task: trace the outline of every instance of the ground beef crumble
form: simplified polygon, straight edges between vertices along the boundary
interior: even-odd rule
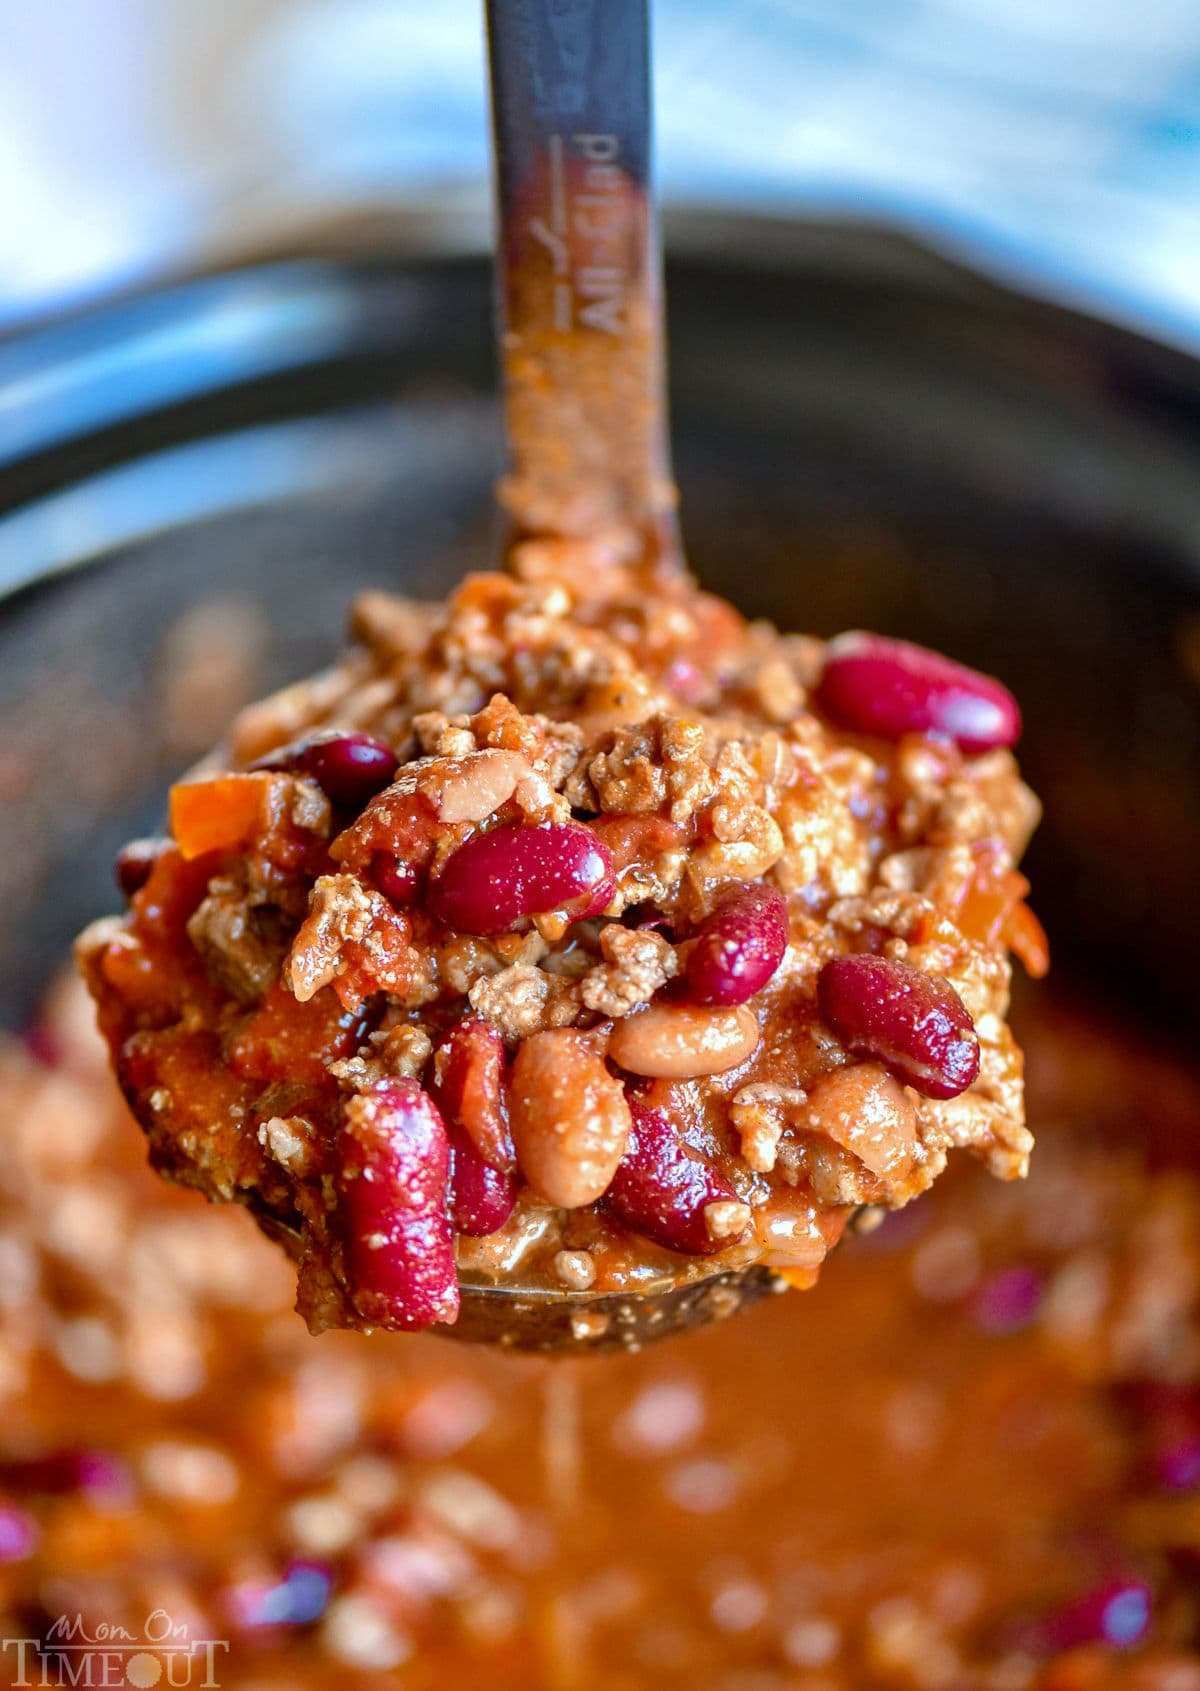
[[[641,1223],[628,1178],[592,1191],[558,1166],[579,1136],[525,1108],[510,1194],[494,1226],[453,1220],[461,1262],[520,1261],[522,1277],[560,1285],[563,1252],[573,1281],[601,1294],[634,1285],[650,1263],[683,1278],[761,1262],[805,1285],[856,1205],[902,1206],[932,1183],[954,1148],[969,1151],[1003,1179],[1025,1174],[1032,1140],[1023,1122],[1021,1056],[1007,1028],[1011,949],[1041,973],[1045,947],[1015,865],[1039,814],[1006,743],[963,746],[935,723],[864,732],[825,700],[839,648],[746,622],[679,572],[655,576],[608,559],[588,573],[574,541],[517,550],[513,573],[471,575],[440,608],[369,593],[354,608],[355,651],[337,669],[246,710],[232,728],[229,770],[206,770],[172,792],[173,838],[161,842],[124,918],[92,926],[77,948],[122,1084],[164,1173],[216,1196],[264,1205],[300,1235],[300,1307],[313,1325],[356,1325],[354,1242],[338,1139],[352,1100],[388,1087],[430,1086],[454,1145],[446,1198],[455,1217],[467,1177],[484,1037],[498,1041],[488,1083],[505,1109],[510,1067],[525,1042],[580,1031],[601,1073],[622,1081],[595,1130],[598,1179],[646,1155],[645,1111],[669,1128],[650,1179],[671,1184],[662,1156],[702,1161],[714,1181],[715,1233]],[[873,958],[904,988],[895,1015],[877,997],[831,1019],[823,994],[831,963]],[[433,1053],[478,1024],[453,1086],[431,1080]],[[936,1038],[920,1004],[940,992]],[[538,1045],[546,1063],[582,1047]],[[952,1059],[971,1064],[965,1080],[949,1081]],[[565,1205],[545,1189],[591,1194]]]

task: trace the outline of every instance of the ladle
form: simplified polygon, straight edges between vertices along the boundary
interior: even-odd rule
[[[607,537],[653,572],[680,567],[665,420],[661,258],[652,190],[648,0],[487,0],[498,223],[496,239],[497,326],[511,469],[499,491],[516,537]],[[681,1257],[679,1278],[636,1293],[602,1294],[462,1279],[460,1319],[439,1334],[539,1353],[629,1348],[728,1317],[767,1292],[786,1290],[785,1279],[762,1266],[695,1277],[695,1265]],[[261,1225],[287,1247],[299,1241],[289,1221],[255,1208]]]

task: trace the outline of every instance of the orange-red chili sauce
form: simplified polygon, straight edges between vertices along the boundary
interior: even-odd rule
[[[965,1166],[871,1236],[846,1243],[814,1292],[777,1297],[725,1326],[634,1356],[561,1364],[507,1358],[434,1339],[308,1333],[288,1308],[292,1275],[244,1214],[168,1190],[142,1167],[142,1139],[118,1103],[74,986],[52,1004],[33,1054],[9,1046],[0,1063],[0,1633],[46,1643],[62,1615],[141,1634],[150,1612],[163,1609],[191,1640],[217,1639],[216,1681],[260,1691],[316,1687],[701,1687],[732,1691],[942,1688],[952,1691],[1198,1690],[1200,1671],[1200,1186],[1183,1168],[1200,1135],[1200,1078],[1102,1021],[1041,1003],[1024,1028],[1039,1149],[1029,1183],[1004,1186]],[[69,1683],[55,1656],[28,1648],[26,1682]],[[0,1653],[0,1683],[16,1683],[17,1652]]]

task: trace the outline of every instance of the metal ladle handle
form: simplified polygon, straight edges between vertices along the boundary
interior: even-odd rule
[[[651,183],[650,77],[647,0],[487,0],[498,226],[496,248],[499,342],[512,470],[500,493],[519,534],[621,535],[657,556],[673,536],[674,491],[670,480],[665,416],[660,251]]]

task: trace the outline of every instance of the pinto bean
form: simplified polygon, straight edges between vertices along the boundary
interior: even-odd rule
[[[835,1070],[820,1081],[809,1094],[804,1123],[812,1131],[829,1139],[857,1158],[870,1173],[892,1186],[910,1180],[921,1151],[915,1106],[902,1085],[886,1068],[876,1062],[860,1062]]]
[[[563,1208],[577,1208],[597,1200],[606,1191],[625,1152],[631,1124],[630,1112],[622,1083],[610,1074],[591,1040],[576,1030],[558,1029],[538,1033],[521,1044],[513,1066],[509,1102],[511,1127],[518,1163],[529,1184],[548,1201]]]
[[[617,1021],[608,1047],[613,1060],[633,1074],[673,1079],[687,1079],[726,1072],[744,1062],[756,1048],[760,1035],[757,1017],[747,1006],[716,1008],[666,1003],[651,1005],[646,1011]]]
[[[762,1260],[766,1266],[782,1271],[812,1272],[819,1267],[828,1251],[828,1241],[822,1229],[820,1213],[807,1193],[780,1188],[773,1191],[767,1202],[751,1213],[754,1231],[763,1253]]]

